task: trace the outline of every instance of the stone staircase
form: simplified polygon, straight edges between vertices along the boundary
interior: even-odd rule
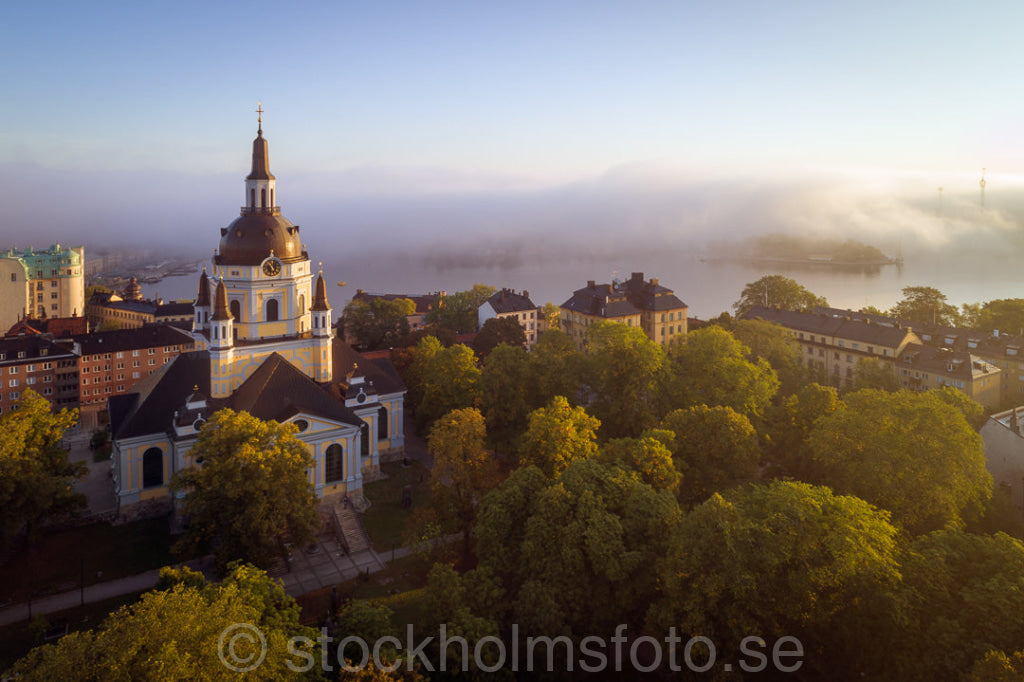
[[[371,549],[372,545],[359,517],[358,513],[349,507],[338,505],[334,506],[334,515],[338,529],[340,530],[342,543],[346,550],[350,554]]]

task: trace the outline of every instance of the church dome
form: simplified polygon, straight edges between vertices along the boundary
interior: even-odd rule
[[[243,214],[227,227],[223,229],[218,251],[218,263],[228,265],[258,265],[272,255],[284,262],[297,262],[308,258],[302,247],[298,227],[282,216],[265,213]]]

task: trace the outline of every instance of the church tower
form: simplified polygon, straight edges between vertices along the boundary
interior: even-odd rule
[[[199,297],[197,303],[194,333],[200,346],[211,351],[211,398],[228,397],[272,353],[277,352],[314,381],[331,381],[333,330],[330,326],[330,308],[320,274],[317,290],[317,303],[324,309],[312,312],[313,276],[309,257],[301,241],[299,228],[284,217],[276,202],[276,178],[270,171],[268,142],[263,136],[261,107],[257,135],[253,142],[251,171],[245,179],[245,203],[238,218],[221,231],[220,243],[212,262],[213,276],[218,282],[210,317],[210,285],[205,272],[200,276]]]

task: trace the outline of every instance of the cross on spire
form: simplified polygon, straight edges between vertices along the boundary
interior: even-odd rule
[[[261,101],[258,101],[258,109],[256,110],[258,114],[258,122],[259,132],[262,132],[262,115],[263,111],[261,105]]]

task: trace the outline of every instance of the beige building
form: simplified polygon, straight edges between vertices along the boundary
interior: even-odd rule
[[[0,284],[3,294],[0,298],[0,323],[6,330],[23,318],[45,319],[56,317],[77,317],[85,314],[84,288],[84,247],[67,248],[55,244],[41,251],[30,248],[24,250],[10,249],[0,252]]]
[[[641,328],[650,339],[667,347],[675,337],[686,336],[688,306],[678,298],[671,289],[664,287],[655,277],[645,282],[643,273],[633,273],[628,281],[611,284],[597,284],[592,279],[584,289],[576,290],[571,298],[561,305],[560,322],[562,330],[569,334],[580,350],[584,347],[587,329],[597,322],[607,320]]]

